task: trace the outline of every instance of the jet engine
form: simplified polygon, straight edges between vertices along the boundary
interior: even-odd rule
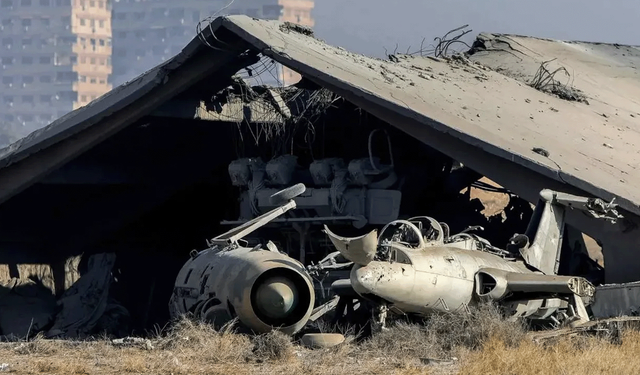
[[[294,197],[304,192],[305,186],[300,184],[277,193],[272,196],[287,203],[215,238],[209,243],[211,248],[198,252],[194,251],[177,276],[173,293],[170,302],[170,312],[173,318],[188,313],[219,326],[237,317],[244,326],[257,333],[262,333],[277,329],[287,334],[294,334],[303,328],[311,316],[315,300],[313,281],[303,265],[299,262],[280,252],[270,240],[265,246],[246,247],[242,237],[261,227],[296,206]]]
[[[307,322],[312,311],[315,298],[312,281],[302,264],[291,258],[278,252],[262,249],[240,248],[232,251],[218,252],[208,250],[195,254],[183,267],[177,277],[172,300],[172,315],[176,316],[190,312],[196,316],[217,325],[223,324],[236,317],[246,326],[256,332],[267,332],[276,328],[290,335],[300,330]]]

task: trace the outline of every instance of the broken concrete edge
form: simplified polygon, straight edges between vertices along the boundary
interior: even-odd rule
[[[363,101],[372,105],[379,106],[385,111],[392,111],[403,117],[420,122],[431,127],[440,132],[450,134],[463,141],[486,152],[521,165],[543,176],[568,185],[572,185],[588,194],[576,192],[581,195],[588,195],[610,201],[615,198],[620,207],[635,214],[640,215],[640,205],[620,197],[604,188],[599,187],[558,168],[550,167],[535,159],[512,151],[508,151],[457,130],[415,111],[408,107],[402,107],[363,89],[355,88],[349,83],[336,78],[328,73],[317,70],[301,61],[294,60],[283,51],[279,51],[246,30],[234,20],[248,17],[222,17],[222,26],[243,39],[262,53],[285,66],[301,74],[306,78],[321,86],[325,87],[366,110],[367,104],[360,105]],[[362,91],[363,95],[358,95],[358,91]],[[568,189],[569,192],[577,189]],[[514,78],[503,76],[509,79]]]

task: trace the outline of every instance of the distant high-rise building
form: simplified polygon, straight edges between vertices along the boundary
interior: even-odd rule
[[[0,0],[0,120],[14,124],[22,124],[28,131],[38,128],[67,113],[90,102],[112,89],[108,79],[111,72],[111,0]]]
[[[314,0],[235,0],[229,5],[231,0],[113,0],[113,30],[114,46],[112,83],[117,86],[135,77],[179,53],[190,40],[195,37],[198,23],[213,15],[236,15],[240,14],[263,19],[286,20],[313,27],[312,11]],[[292,79],[297,80],[294,73],[282,70],[277,74],[288,83]]]
[[[282,12],[279,20],[286,22],[291,22],[312,28],[315,24],[312,15],[312,11],[314,7],[314,0],[279,0],[279,3],[282,7]],[[283,67],[282,70],[282,77],[281,79],[284,85],[288,85],[297,83],[300,80],[301,76],[293,70]]]

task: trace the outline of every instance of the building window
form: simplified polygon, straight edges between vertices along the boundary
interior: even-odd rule
[[[7,48],[10,48],[12,45],[12,39],[10,38],[4,38],[2,41],[3,46]]]
[[[9,18],[7,18],[2,20],[2,26],[8,26],[13,25],[13,19]]]
[[[23,56],[21,60],[21,63],[25,65],[29,65],[33,63],[33,57],[29,56]]]
[[[104,20],[99,20],[99,26],[100,28],[104,28],[105,26]]]
[[[86,57],[81,57],[80,60],[80,62],[84,64],[85,62],[86,64]]]
[[[96,84],[97,83],[97,79],[94,77],[93,76],[90,80],[91,85],[92,84]]]
[[[103,39],[99,39],[99,45],[101,46],[105,46],[105,40]]]
[[[80,18],[80,24],[81,26],[85,26],[86,24],[86,22],[84,18]]]
[[[31,26],[31,19],[22,19],[22,21],[21,22],[23,27],[26,27]]]
[[[7,76],[6,76],[2,78],[2,83],[8,85],[13,83],[13,77]]]
[[[254,17],[256,18],[260,16],[260,14],[259,9],[252,8],[254,9],[246,9],[244,14],[250,17]]]
[[[79,76],[79,81],[82,82],[86,82],[86,76]]]
[[[134,20],[143,20],[145,16],[145,13],[143,12],[137,12],[133,13]]]
[[[124,57],[128,54],[127,53],[126,49],[117,49],[115,53],[116,55],[116,56],[120,57]]]
[[[40,98],[40,102],[46,103],[50,103],[51,101],[51,95],[40,95],[39,100]]]
[[[96,58],[90,58],[90,63],[92,64],[96,64]]]
[[[39,60],[40,64],[51,64],[51,57],[47,56],[41,56]]]
[[[34,80],[33,76],[23,76],[22,78],[22,82],[25,84],[30,84],[34,82]]]
[[[0,7],[5,8],[9,8],[13,6],[13,0],[1,0],[0,5]]]
[[[145,31],[141,30],[139,30],[135,32],[136,39],[137,38],[144,38],[146,35]]]
[[[90,1],[89,7],[90,6],[91,7],[95,7],[95,1]]]
[[[103,1],[99,1],[98,3],[98,7],[100,8],[104,8],[104,3]]]
[[[78,77],[77,72],[57,72],[56,75],[56,81],[59,82],[74,82],[76,81]]]
[[[40,0],[39,2],[41,6],[49,6],[50,4],[50,0]]]
[[[62,16],[62,21],[63,25],[70,25],[71,21],[71,17],[69,16],[64,16],[63,18]]]
[[[78,97],[77,92],[73,91],[62,91],[57,93],[59,100],[68,102],[77,101]]]
[[[14,58],[12,57],[2,57],[1,61],[3,65],[12,65],[14,61]]]
[[[99,82],[101,84],[106,84],[106,80],[104,79],[100,79]]]
[[[47,75],[42,75],[44,76],[40,76],[39,81],[42,83],[51,83],[52,81],[52,77]]]
[[[84,102],[88,101],[87,100],[87,96],[86,95],[82,95],[81,97],[81,101]]]
[[[96,100],[96,96],[94,95],[92,95],[91,98],[92,102],[94,100]]]
[[[25,122],[30,122],[34,120],[34,116],[32,115],[26,114],[22,116],[22,118],[24,121]],[[31,104],[33,102],[32,100]]]
[[[34,100],[33,95],[23,95],[22,98],[22,102],[24,103],[28,103],[33,104],[34,102]]]
[[[95,26],[95,19],[91,19],[90,21],[90,25],[93,29]]]
[[[48,18],[41,18],[41,22],[43,26],[49,26],[50,24],[50,19]]]
[[[73,65],[77,64],[77,56],[71,56],[70,59],[71,64],[73,64]]]
[[[22,45],[24,46],[28,46],[32,45],[32,39],[30,38],[26,38],[28,39],[23,39],[22,41]]]
[[[5,96],[4,95],[3,100],[5,104],[10,104],[14,102],[14,100],[13,96]]]
[[[4,116],[4,119],[9,122],[13,122],[15,119],[14,115],[8,114]]]
[[[121,32],[118,32],[118,37],[122,39],[127,37],[127,32],[123,31],[119,31]]]
[[[116,13],[115,15],[117,20],[126,20],[126,13]]]
[[[31,0],[21,0],[21,6],[31,6]]]

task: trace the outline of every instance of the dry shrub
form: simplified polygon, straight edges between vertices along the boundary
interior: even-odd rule
[[[511,322],[504,319],[495,305],[489,304],[483,304],[468,313],[435,314],[430,317],[422,324],[413,324],[400,321],[394,323],[390,328],[375,335],[361,345],[362,349],[375,355],[380,356],[386,353],[392,353],[399,358],[440,358],[452,356],[454,350],[462,349],[469,350],[474,350],[481,347],[483,343],[493,337],[501,338],[508,345],[517,345],[525,336],[525,330],[522,324],[518,322]]]
[[[14,348],[14,352],[18,354],[25,355],[50,355],[58,353],[61,347],[60,343],[56,343],[55,341],[46,340],[42,335],[38,335],[33,339],[29,341],[18,343],[17,342]]]
[[[606,338],[580,336],[576,337],[563,337],[551,343],[545,345],[537,344],[529,340],[524,340],[517,346],[506,345],[502,339],[495,337],[487,341],[481,350],[468,353],[460,371],[461,375],[475,375],[479,372],[499,375],[504,374],[562,374],[571,375],[594,374],[640,374],[640,359],[637,355],[640,351],[640,332],[631,330],[621,333],[621,344],[613,343]]]
[[[288,361],[295,357],[293,342],[292,344],[291,337],[279,331],[272,331],[265,334],[255,336],[253,339],[253,354],[258,361]]]
[[[251,354],[252,345],[250,339],[245,335],[235,333],[233,329],[233,324],[229,324],[218,331],[211,325],[201,321],[193,320],[183,317],[176,321],[164,337],[157,337],[155,345],[157,349],[174,351],[177,354],[196,357],[214,363],[229,363],[244,362],[247,357]]]

